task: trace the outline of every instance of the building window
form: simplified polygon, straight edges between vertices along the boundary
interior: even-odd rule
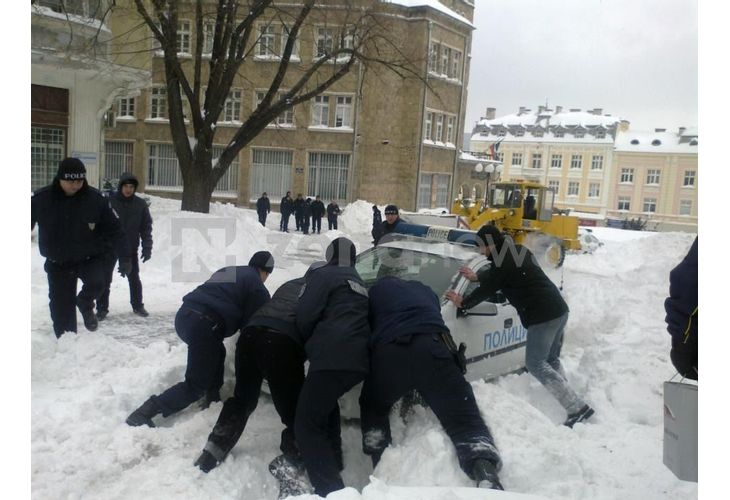
[[[553,154],[551,158],[551,168],[555,168],[558,169],[562,168],[562,155],[560,154]]]
[[[461,52],[453,49],[452,54],[451,68],[450,77],[452,78],[460,80],[461,74]]]
[[[621,169],[621,173],[620,182],[623,183],[633,183],[634,179],[634,169],[632,168],[623,168]]]
[[[439,48],[438,42],[434,42],[432,41],[430,45],[429,53],[428,68],[429,73],[438,73]]]
[[[447,132],[446,143],[454,145],[455,141],[455,116],[448,116],[447,121]]]
[[[436,175],[435,182],[435,186],[436,192],[435,201],[436,207],[444,207],[448,208],[449,204],[450,175]]]
[[[436,116],[435,140],[437,142],[442,142],[443,136],[443,127],[444,117],[441,113]]]
[[[579,196],[580,184],[578,181],[569,181],[568,186],[568,190],[567,195],[570,196]]]
[[[630,209],[630,202],[631,198],[627,196],[619,196],[618,198],[618,202],[617,209],[620,210],[624,210],[629,211]]]
[[[182,177],[173,144],[148,144],[148,156],[147,185],[151,188],[169,189],[175,191],[182,190]],[[214,194],[222,195],[231,194],[235,195],[237,191],[239,164],[237,160],[232,161],[224,176],[217,182]],[[220,146],[213,146],[212,153],[214,164],[221,154],[224,148]]]
[[[123,172],[131,172],[133,168],[133,143],[129,142],[115,141],[105,141],[104,146],[104,168],[103,181],[109,180],[115,187],[118,181]]]
[[[556,195],[556,197],[559,193],[560,185],[560,181],[558,180],[549,180],[548,185],[548,187],[554,191]]]
[[[275,41],[276,39],[275,26],[270,24],[268,25],[261,25],[259,29],[259,35],[257,56],[266,57],[274,57],[278,54],[276,52]]]
[[[643,211],[644,212],[648,213],[652,213],[656,212],[656,198],[645,198],[644,200]]]
[[[543,137],[544,133],[545,132],[541,129],[535,129],[532,131],[532,135],[535,137]]]
[[[155,119],[165,119],[168,117],[167,112],[167,102],[166,87],[152,87],[150,93],[150,113],[149,117]]]
[[[346,96],[337,96],[336,100],[335,117],[335,127],[352,128],[352,97]]]
[[[597,130],[595,133],[595,138],[598,139],[602,139],[606,137],[606,133],[605,130]]]
[[[589,183],[589,186],[588,197],[593,198],[598,198],[600,195],[600,183]]]
[[[657,169],[648,169],[647,171],[646,182],[647,185],[658,185],[660,182],[660,171]]]
[[[513,153],[512,156],[512,160],[511,164],[514,166],[521,166],[522,164],[522,153]]]
[[[203,27],[204,34],[203,39],[203,46],[202,53],[208,55],[212,53],[213,48],[215,27],[215,23],[211,22],[204,22]]]
[[[433,112],[426,112],[426,119],[424,129],[424,141],[431,141],[434,114]]]
[[[283,57],[284,50],[289,39],[290,35],[290,30],[289,26],[282,25],[281,40],[281,46],[280,51]],[[299,60],[299,39],[294,39],[290,60]]]
[[[318,28],[317,31],[315,53],[315,58],[320,58],[326,56],[332,52],[334,47],[333,43],[334,39],[334,30],[329,28]]]
[[[347,187],[349,168],[350,154],[326,153],[309,153],[309,166],[308,189],[308,194],[319,194],[323,200],[337,199],[342,200],[346,199],[348,190]]]
[[[288,108],[277,116],[271,123],[273,125],[277,125],[284,126],[293,127],[294,123],[294,117],[293,119],[294,112],[294,108]],[[267,91],[256,91],[256,108],[261,103],[266,95]],[[278,93],[276,99],[281,99],[284,92],[283,91]]]
[[[252,161],[250,177],[250,196],[256,198],[266,191],[271,200],[276,200],[284,196],[287,191],[291,191],[292,185],[292,163],[293,155],[292,151],[272,149],[268,149],[252,148]]]
[[[532,156],[532,168],[535,169],[540,169],[541,167],[541,163],[542,157],[541,153],[533,153]]]
[[[580,130],[576,130],[574,133],[574,137],[577,138],[583,138],[585,134],[584,131]]]
[[[61,128],[40,127],[31,126],[31,189],[34,190],[50,184],[53,180],[57,170],[59,162],[66,156],[65,150],[66,136],[66,131]]]
[[[688,200],[684,199],[680,200],[679,211],[679,215],[686,216],[687,216],[691,215],[692,209],[692,200]]]
[[[324,96],[320,95],[315,97],[312,103],[312,113],[311,126],[320,126],[329,127],[329,96]]]
[[[448,207],[451,176],[442,174],[432,174],[421,174],[419,182],[419,188],[417,209],[425,208]]]
[[[496,132],[496,134],[497,136],[502,137],[506,136],[506,131],[505,129],[501,129]]]
[[[575,154],[571,156],[571,160],[570,169],[581,169],[582,167],[582,159],[581,155],[577,155]]]
[[[451,50],[449,47],[441,46],[441,64],[440,71],[442,75],[448,76],[449,72],[449,66],[451,55]]]
[[[564,136],[564,132],[562,131],[555,131],[554,133],[554,137],[559,138],[563,138]]]
[[[190,21],[183,20],[178,22],[177,37],[177,43],[178,53],[189,54],[191,53],[190,47],[191,37],[191,25]]]
[[[591,166],[591,170],[602,170],[603,168],[603,156],[601,155],[593,155],[592,158]]]
[[[241,90],[231,90],[229,93],[224,105],[224,122],[239,122],[240,120],[242,96]]]
[[[692,187],[695,185],[695,181],[696,171],[692,170],[688,170],[684,172],[684,177],[683,186],[686,187]]]
[[[124,97],[122,98],[118,98],[117,103],[117,118],[124,118],[128,117],[133,119],[135,115],[135,97]]]

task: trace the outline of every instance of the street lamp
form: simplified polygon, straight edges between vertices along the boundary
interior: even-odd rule
[[[473,178],[486,181],[484,197],[484,205],[487,206],[489,197],[489,188],[492,175],[496,173],[496,179],[502,171],[502,167],[501,163],[497,163],[495,167],[495,162],[490,162],[485,165],[478,163],[474,166],[472,177]]]

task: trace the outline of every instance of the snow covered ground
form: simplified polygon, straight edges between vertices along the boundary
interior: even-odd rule
[[[127,282],[116,275],[112,288],[110,314],[95,333],[85,331],[79,314],[79,332],[54,339],[48,310],[47,283],[35,237],[31,244],[30,316],[31,338],[31,494],[34,499],[173,499],[276,499],[278,486],[267,470],[267,463],[277,454],[281,425],[270,401],[264,396],[237,446],[222,465],[206,475],[192,465],[201,450],[222,406],[218,403],[203,411],[192,407],[171,418],[160,420],[158,428],[132,428],[123,423],[127,415],[148,397],[182,379],[187,351],[174,332],[173,320],[182,296],[220,267],[231,263],[244,264],[255,250],[269,249],[276,258],[276,269],[266,284],[271,292],[288,279],[302,275],[312,261],[320,259],[329,240],[345,234],[362,250],[370,245],[371,204],[361,200],[345,207],[338,231],[323,231],[321,235],[282,234],[278,230],[279,215],[271,213],[265,229],[258,224],[254,211],[213,204],[210,215],[179,213],[179,202],[153,197],[154,245],[152,260],[141,265],[145,304],[152,316],[145,319],[133,315],[128,302]],[[561,425],[565,413],[529,374],[507,376],[493,383],[473,382],[478,403],[500,449],[504,463],[501,478],[508,491],[556,499],[687,499],[698,498],[697,485],[677,480],[662,462],[662,383],[675,373],[669,360],[669,336],[665,331],[663,303],[668,291],[668,273],[686,253],[695,236],[681,233],[644,233],[598,228],[594,232],[605,244],[593,255],[569,255],[564,265],[564,294],[571,310],[563,356],[570,383],[597,409],[595,417],[571,430]],[[519,498],[515,495],[464,489],[472,484],[459,467],[452,446],[431,412],[418,407],[406,425],[396,417],[392,418],[394,441],[375,471],[360,450],[360,433],[356,423],[344,424],[345,483],[352,487],[329,496],[337,500]],[[225,400],[232,391],[234,337],[228,340],[227,380],[222,392]],[[553,279],[560,282],[560,272],[551,272]],[[422,489],[429,486],[446,487],[438,490]]]

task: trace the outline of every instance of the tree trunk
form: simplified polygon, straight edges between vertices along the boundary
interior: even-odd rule
[[[210,188],[212,181],[212,174],[210,160],[207,165],[204,165],[195,163],[187,168],[181,167],[183,182],[183,188],[181,210],[202,213],[209,213],[210,203],[212,195],[212,189]]]

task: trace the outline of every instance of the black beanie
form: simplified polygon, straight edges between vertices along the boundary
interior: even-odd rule
[[[257,251],[251,258],[248,265],[265,271],[272,274],[274,267],[274,259],[270,252],[266,251]]]
[[[385,215],[397,215],[399,214],[399,210],[397,206],[392,204],[386,206],[384,211]]]
[[[484,225],[478,230],[477,235],[487,246],[491,243],[493,243],[496,249],[500,250],[504,242],[504,237],[500,230],[496,226],[492,225]]]
[[[328,264],[348,266],[354,266],[356,257],[356,251],[354,243],[350,240],[344,237],[339,237],[332,241],[326,249],[325,257]]]
[[[60,161],[57,174],[57,178],[60,180],[84,180],[86,177],[86,169],[82,161],[77,158],[68,157]]]

